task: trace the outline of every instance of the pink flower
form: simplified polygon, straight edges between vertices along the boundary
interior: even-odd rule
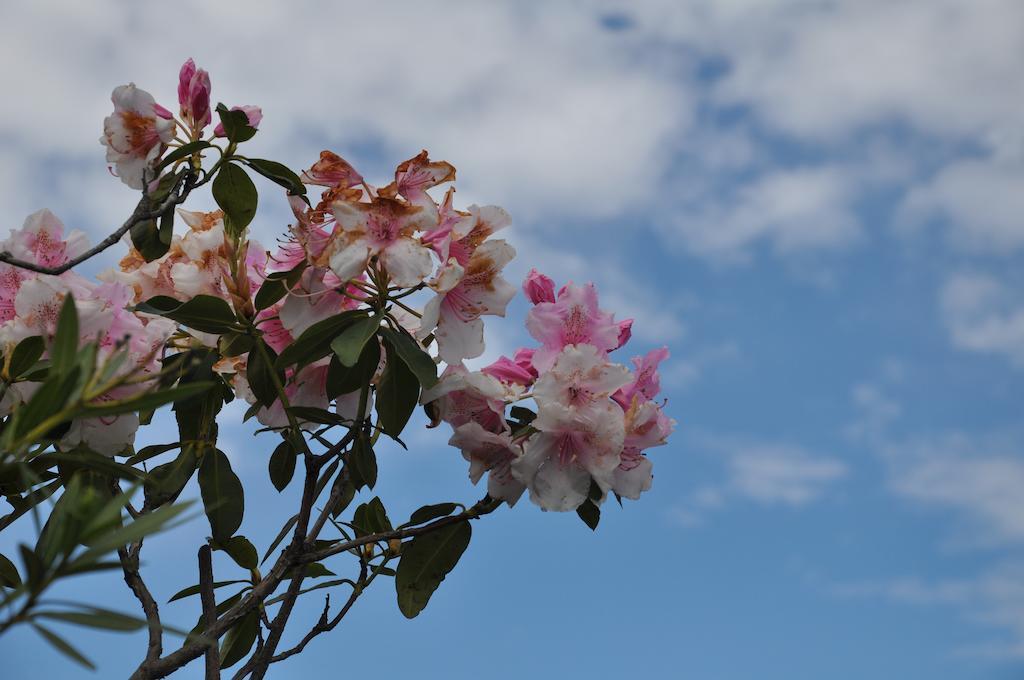
[[[360,184],[363,180],[362,176],[346,161],[338,155],[328,150],[321,151],[319,160],[307,171],[303,172],[301,178],[303,183],[335,188],[347,188]]]
[[[419,335],[422,339],[433,330],[441,359],[450,364],[477,357],[483,353],[484,347],[482,315],[504,316],[506,307],[515,294],[515,288],[500,275],[501,271],[515,255],[515,250],[504,240],[487,241],[474,251],[465,267],[450,258],[432,285],[438,294],[424,306]]]
[[[644,449],[662,445],[674,428],[675,422],[667,417],[658,405],[653,402],[645,402],[635,401],[625,414],[625,436],[620,465],[614,472],[611,489],[620,496],[634,500],[638,499],[641,493],[649,489],[652,483],[652,465],[648,458],[641,453]]]
[[[413,237],[413,233],[432,224],[431,217],[421,209],[387,198],[376,198],[370,203],[335,202],[331,209],[336,221],[336,229],[328,248],[330,267],[342,282],[359,276],[363,272],[370,257],[376,254],[394,284],[403,287],[414,287],[429,275],[433,267],[430,251]]]
[[[257,129],[262,119],[262,112],[260,107],[252,105],[246,105],[244,106],[237,106],[231,107],[230,111],[243,111],[247,117],[249,126]],[[222,123],[218,123],[214,129],[214,135],[221,138],[226,137],[226,133]]]
[[[524,446],[524,455],[512,463],[513,476],[529,488],[531,500],[545,510],[566,511],[575,509],[587,498],[592,478],[603,491],[611,487],[614,473],[620,463],[624,437],[623,411],[609,401],[577,410],[555,403],[540,412],[532,424],[539,432],[529,439]]]
[[[393,198],[397,195],[401,196],[412,204],[437,212],[437,206],[426,192],[435,186],[455,179],[455,168],[446,161],[431,162],[425,149],[420,154],[399,164],[396,169],[395,180],[387,186],[380,189],[379,195],[386,197]]]
[[[555,303],[554,283],[552,279],[540,273],[535,269],[531,269],[523,283],[523,290],[529,300],[535,305],[542,302]]]
[[[63,223],[48,209],[42,209],[27,217],[20,230],[14,231],[1,247],[20,259],[27,260],[46,267],[58,266],[86,251],[88,247],[87,238],[83,232],[74,229],[65,239]]]
[[[541,413],[554,404],[576,410],[588,408],[595,404],[609,401],[608,397],[630,381],[630,372],[625,366],[609,363],[602,352],[592,345],[569,345],[562,350],[551,369],[540,376],[534,388],[534,395]]]
[[[510,507],[515,505],[526,487],[512,476],[511,464],[522,454],[518,446],[513,443],[510,434],[506,432],[495,433],[484,429],[479,423],[471,421],[457,427],[449,441],[449,445],[461,449],[464,458],[470,463],[469,477],[474,485],[478,483],[485,472],[489,473],[488,480],[488,495],[494,498],[506,501]]]
[[[324,360],[304,367],[296,373],[291,374],[284,390],[291,406],[313,407],[326,410],[330,404],[326,392],[326,385],[329,363]],[[281,401],[277,400],[268,408],[264,407],[259,410],[256,417],[259,422],[268,427],[280,428],[288,426],[288,418],[284,411]],[[299,419],[301,429],[316,429],[319,425]]]
[[[560,291],[555,302],[538,302],[528,313],[526,326],[531,335],[543,345],[534,354],[534,366],[543,372],[552,366],[558,353],[567,345],[588,344],[605,353],[618,347],[620,332],[619,325],[614,322],[612,314],[604,312],[598,308],[597,292],[595,286],[591,283],[581,287],[569,284]]]
[[[657,371],[658,365],[670,355],[667,347],[661,348],[652,350],[642,357],[633,357],[632,361],[635,368],[635,373],[632,381],[613,395],[613,399],[621,405],[623,409],[628,409],[635,397],[639,396],[641,401],[650,401],[660,392],[660,377]]]
[[[201,130],[211,122],[210,99],[211,85],[209,75],[205,70],[197,69],[191,57],[182,66],[179,75],[178,95],[181,114],[184,120],[190,123],[195,131]]]
[[[513,359],[502,356],[496,361],[480,371],[486,375],[492,376],[502,382],[529,387],[537,379],[538,374],[532,363],[533,349],[521,348],[515,352]]]
[[[107,147],[106,162],[115,164],[118,175],[124,183],[135,189],[143,189],[143,171],[161,155],[164,149],[174,136],[174,121],[157,116],[155,99],[149,93],[137,88],[133,83],[115,88],[112,97],[115,112],[104,120],[104,136],[99,140]]]
[[[632,319],[627,319],[618,323],[619,331],[618,346],[614,349],[619,349],[627,343],[631,337],[631,330],[634,320]]]
[[[460,364],[449,365],[435,386],[422,392],[421,403],[431,405],[439,420],[443,420],[455,428],[470,422],[476,422],[489,432],[503,432],[509,429],[504,417],[506,392],[500,382],[494,378],[478,372],[470,372]]]
[[[279,316],[280,303],[259,312],[256,317],[256,324],[261,332],[264,340],[276,353],[280,353],[295,340],[293,336],[283,324]]]
[[[280,321],[293,337],[298,337],[313,324],[351,308],[359,303],[338,293],[336,289],[340,288],[341,284],[330,270],[311,267],[305,270],[295,287],[291,291],[279,304],[279,313]]]

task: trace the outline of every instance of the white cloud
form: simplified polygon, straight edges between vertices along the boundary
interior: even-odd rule
[[[988,157],[951,162],[927,181],[911,188],[907,193],[900,208],[899,220],[910,226],[924,225],[934,218],[949,224],[949,237],[953,246],[966,251],[990,254],[1012,253],[1024,246],[1024,164],[1018,160]]]
[[[646,29],[676,39],[682,38],[719,53],[731,62],[716,90],[720,102],[750,105],[760,119],[794,136],[833,143],[843,136],[868,126],[893,121],[902,122],[927,133],[972,136],[990,127],[1019,120],[1019,91],[1024,82],[1019,46],[1024,42],[1024,5],[1014,0],[906,0],[898,3],[885,0],[749,0],[725,2],[673,3],[667,0],[655,6],[646,2],[641,17]]]
[[[415,2],[347,6],[308,2],[291,3],[249,2],[241,12],[234,3],[187,2],[177,6],[173,16],[188,17],[188,30],[174,31],[174,40],[160,40],[153,30],[175,18],[109,0],[81,9],[50,1],[3,8],[0,24],[0,88],[11,94],[0,103],[0,136],[20,139],[28,161],[50,153],[94,162],[97,174],[105,173],[98,138],[113,86],[132,80],[173,109],[177,65],[190,55],[211,72],[215,99],[231,104],[258,103],[264,108],[266,133],[257,138],[253,149],[297,166],[308,165],[327,144],[342,152],[377,144],[397,162],[425,147],[458,165],[465,190],[509,207],[518,217],[610,215],[650,197],[671,156],[671,138],[689,126],[692,108],[685,83],[639,62],[616,34],[602,29],[595,15],[565,6],[526,8],[514,3],[461,3],[447,11]],[[69,204],[75,198],[62,192],[49,200]],[[39,49],[41,35],[61,50]],[[40,189],[27,180],[17,189],[38,193]],[[231,50],[217,48],[228,39]]]
[[[849,474],[849,467],[837,458],[813,454],[797,446],[781,443],[752,441],[745,438],[688,432],[690,449],[709,452],[722,460],[721,479],[718,483],[703,485],[683,498],[669,510],[669,520],[680,526],[691,527],[702,525],[708,513],[717,512],[737,502],[752,502],[760,505],[799,508],[822,499],[829,489]]]
[[[730,462],[732,488],[741,495],[759,502],[795,506],[804,505],[821,497],[829,485],[846,476],[848,470],[845,464],[835,459],[815,457],[796,447],[775,445],[760,445],[747,448],[733,457]]]
[[[1005,355],[1015,366],[1024,367],[1024,307],[1017,292],[989,275],[969,273],[963,273],[951,277],[942,290],[940,303],[943,316],[954,346],[969,351]]]
[[[891,482],[896,493],[912,501],[957,512],[965,540],[975,543],[1020,543],[1024,538],[1024,462],[1020,457],[987,452],[975,442],[970,443],[971,448],[967,453],[953,452],[962,447],[941,441],[930,443],[912,463],[897,463]]]
[[[752,246],[765,241],[780,253],[841,248],[857,241],[862,229],[852,206],[860,191],[860,184],[848,169],[812,166],[789,169],[773,169],[735,187],[710,186],[706,195],[698,197],[693,208],[684,208],[666,224],[665,230],[669,238],[681,236],[684,247],[691,252],[720,259],[744,258]]]
[[[832,584],[827,588],[832,595],[844,598],[880,598],[898,603],[928,607],[955,607],[967,618],[977,623],[1003,630],[998,639],[966,644],[955,650],[958,654],[1003,658],[1024,658],[1024,563],[1004,561],[972,578],[926,581],[916,577],[899,578],[886,581],[870,581]]]

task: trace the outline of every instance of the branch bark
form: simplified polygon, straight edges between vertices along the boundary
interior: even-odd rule
[[[205,629],[210,629],[216,621],[216,605],[213,584],[212,559],[211,548],[207,543],[199,548],[198,555],[200,586],[200,592]],[[216,640],[212,640],[208,645],[205,655],[205,680],[220,680],[220,658],[218,646]]]
[[[142,665],[150,663],[159,658],[162,653],[162,626],[157,603],[140,575],[138,555],[121,546],[118,551],[125,582],[140,603],[147,621],[148,635],[147,653]]]

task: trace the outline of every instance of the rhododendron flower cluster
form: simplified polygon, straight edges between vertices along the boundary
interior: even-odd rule
[[[188,230],[173,235],[164,256],[149,259],[133,246],[118,268],[100,276],[107,282],[98,288],[70,272],[60,277],[31,276],[5,265],[1,305],[4,338],[52,332],[53,310],[63,295],[74,291],[91,328],[106,328],[108,343],[129,336],[147,362],[155,360],[153,350],[171,335],[167,320],[125,311],[160,295],[182,302],[204,295],[226,300],[239,318],[251,318],[269,348],[280,354],[312,327],[348,310],[373,310],[375,302],[386,300],[389,318],[436,352],[435,362],[447,365],[439,382],[420,397],[436,422],[445,421],[455,429],[450,441],[468,459],[474,484],[487,472],[489,494],[513,505],[527,488],[533,501],[546,510],[573,510],[589,499],[599,503],[609,493],[634,500],[651,486],[651,465],[644,450],[663,444],[674,426],[658,401],[658,364],[669,355],[664,347],[633,359],[633,371],[609,357],[630,339],[632,320],[619,321],[599,307],[595,285],[567,284],[557,291],[551,278],[532,270],[521,287],[532,305],[525,326],[536,343],[475,372],[462,363],[484,354],[484,316],[503,316],[517,289],[502,276],[516,252],[508,242],[496,237],[512,220],[499,206],[453,207],[454,186],[438,201],[430,192],[455,180],[456,168],[423,152],[399,164],[390,183],[374,188],[340,155],[326,150],[301,176],[302,182],[323,188],[316,206],[293,194],[289,199],[296,219],[277,252],[268,252],[258,242],[226,229],[224,212],[177,211]],[[135,188],[169,146],[175,126],[194,143],[212,121],[209,75],[189,60],[178,75],[179,120],[133,85],[116,88],[103,140],[122,180]],[[289,406],[332,410],[350,420],[358,417],[359,391],[329,395],[330,356],[286,368],[284,387]],[[80,234],[63,239],[61,223],[45,211],[30,218],[7,247],[52,264],[82,248]],[[237,394],[255,406],[257,420],[274,429],[289,423],[282,400],[262,405],[249,382],[250,353],[223,353],[215,368]],[[256,291],[272,274],[296,273],[281,298],[257,310]],[[222,334],[184,327],[180,330],[195,343],[216,349]],[[420,289],[431,294],[421,310],[400,300]],[[261,120],[259,108],[237,106],[252,128]],[[384,352],[370,381],[377,384],[390,357]],[[189,343],[181,339],[167,346],[170,352]],[[519,418],[505,416],[513,404]],[[530,399],[536,411],[522,407]],[[213,135],[224,136],[223,124]]]
[[[470,542],[473,521],[527,495],[542,510],[574,511],[594,530],[607,496],[636,500],[653,485],[649,449],[665,444],[675,425],[660,398],[659,366],[668,356],[667,348],[654,349],[625,363],[614,355],[631,341],[633,322],[602,309],[593,283],[562,285],[532,269],[519,287],[505,278],[516,251],[503,237],[512,217],[497,205],[455,205],[455,167],[422,151],[398,164],[393,175],[376,185],[334,151],[325,150],[299,174],[277,161],[252,157],[244,145],[263,123],[260,107],[213,104],[212,76],[189,59],[178,71],[176,112],[133,84],[116,87],[101,139],[111,172],[142,195],[127,222],[93,248],[46,210],[35,212],[0,247],[0,491],[15,510],[0,518],[0,529],[55,496],[35,547],[20,545],[25,574],[0,554],[0,586],[10,618],[0,618],[0,632],[27,620],[54,646],[81,663],[85,657],[35,622],[34,616],[122,629],[136,620],[95,607],[66,612],[33,612],[43,590],[60,577],[117,566],[142,606],[151,641],[134,678],[164,677],[202,655],[210,678],[252,654],[234,677],[264,678],[267,667],[300,651],[313,637],[331,630],[375,578],[392,576],[400,611],[417,617]],[[377,485],[377,445],[383,436],[405,447],[404,431],[419,406],[433,428],[444,422],[452,429],[448,442],[467,460],[473,485],[487,477],[487,494],[471,506],[452,502],[423,505],[403,523],[389,519],[383,500],[376,496],[343,515],[357,495]],[[171,600],[202,594],[202,635],[188,635],[178,650],[161,657],[163,624],[139,570],[142,537],[166,525],[185,506],[176,501],[195,477],[211,533],[199,549],[200,579]],[[244,417],[262,424],[256,433],[279,441],[265,455],[270,483],[283,492],[302,463],[301,500],[260,565],[256,547],[242,534],[246,489],[216,441],[225,404],[237,399],[249,405]],[[323,588],[352,589],[341,611],[329,618],[330,599],[317,625],[294,649],[275,651],[298,596]],[[530,305],[525,321],[528,344],[482,367],[488,317],[504,317],[520,286]],[[249,236],[259,206],[277,199],[294,217],[272,249]],[[138,428],[168,404],[174,412],[177,440],[134,449]],[[72,269],[120,240],[128,251],[115,266],[89,281]],[[333,557],[358,559],[358,574],[303,588],[304,579],[332,573],[323,562]],[[224,551],[242,572],[241,578],[214,578],[213,550]],[[218,210],[194,211],[183,206],[192,193],[208,185]],[[256,175],[276,186],[260,198]],[[236,586],[225,599],[216,588]]]
[[[633,359],[635,372],[609,360],[609,352],[619,348],[632,321],[616,323],[611,315],[599,309],[595,286],[564,286],[555,297],[553,280],[533,270],[524,283],[524,292],[534,305],[525,324],[540,347],[518,349],[512,359],[504,357],[475,373],[460,366],[451,366],[433,390],[423,396],[433,405],[437,419],[447,421],[455,430],[450,442],[471,462],[470,475],[474,483],[489,470],[489,494],[514,504],[527,488],[533,501],[547,510],[575,510],[588,500],[600,503],[609,491],[621,498],[636,499],[652,485],[652,465],[643,450],[663,444],[675,425],[655,400],[659,391],[658,364],[669,355],[665,347]],[[505,416],[505,407],[530,398],[536,403],[537,412],[525,411],[528,420],[511,423]]]

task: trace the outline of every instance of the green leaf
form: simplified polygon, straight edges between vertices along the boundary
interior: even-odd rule
[[[294,525],[295,525],[298,519],[298,514],[294,515],[287,521],[266,551],[260,563],[264,563],[269,556],[280,544]]]
[[[283,440],[275,449],[269,460],[269,474],[272,484],[279,492],[284,490],[293,478],[296,466],[297,452],[289,440]]]
[[[322,408],[302,406],[292,406],[286,410],[300,420],[321,424],[332,425],[338,425],[347,423],[348,421],[337,414]]]
[[[146,620],[109,610],[89,607],[84,611],[40,611],[35,613],[35,617],[51,619],[82,626],[117,631],[133,631],[143,629],[146,625]]]
[[[319,583],[311,587],[302,589],[297,594],[302,595],[314,591],[344,585],[353,585],[352,579],[344,579],[336,579]],[[263,604],[268,607],[279,602],[284,600],[288,594],[283,594],[269,599]]]
[[[437,366],[434,361],[418,341],[405,332],[397,332],[390,328],[382,328],[382,334],[389,347],[393,348],[394,352],[389,352],[389,357],[396,353],[416,377],[424,388],[431,388],[437,381]]]
[[[79,370],[75,366],[68,375],[52,374],[26,403],[15,412],[16,422],[14,429],[14,434],[19,437],[24,435],[41,424],[45,419],[62,410],[68,399],[78,379]]]
[[[227,668],[235,664],[247,655],[255,642],[259,626],[259,611],[254,608],[242,617],[228,632],[220,650],[222,668]]]
[[[336,479],[332,488],[332,493],[337,489],[337,500],[331,511],[332,517],[337,518],[349,505],[354,498],[356,491],[354,484],[343,475],[339,475]]]
[[[199,140],[184,145],[167,154],[161,161],[156,168],[158,172],[180,160],[190,156],[197,152],[210,148],[213,146],[209,141]]]
[[[24,373],[34,367],[41,357],[45,349],[45,344],[42,337],[38,336],[30,336],[19,342],[12,353],[9,368],[9,377],[13,379],[19,377]]]
[[[223,601],[217,604],[215,608],[215,613],[218,617],[227,611],[237,603],[242,597],[244,593],[251,589],[251,586],[247,586],[237,593],[227,598]],[[201,613],[196,624],[187,636],[189,640],[195,640],[202,637],[205,627],[204,615]]]
[[[79,327],[78,316],[73,295],[69,292],[65,298],[58,320],[56,331],[50,350],[51,370],[58,374],[67,374],[75,364],[78,358],[79,338]]]
[[[424,506],[413,512],[408,523],[410,525],[422,524],[434,519],[449,515],[457,509],[458,505],[454,503],[449,502]]]
[[[174,594],[168,601],[168,603],[189,597],[200,593],[201,589],[201,584],[197,584],[183,589]],[[234,580],[215,582],[211,585],[214,590],[223,586],[241,583],[248,583],[248,581],[239,579],[241,580]]]
[[[387,516],[386,511],[379,497],[375,497],[368,502],[358,506],[353,515],[352,524],[356,529],[357,536],[362,536],[392,531],[392,526]]]
[[[468,521],[453,524],[415,537],[404,545],[395,580],[399,608],[406,618],[414,618],[425,608],[435,590],[456,565],[469,544],[472,532]]]
[[[358,360],[366,343],[375,336],[380,328],[380,318],[375,316],[368,316],[357,321],[347,328],[332,341],[330,347],[343,366],[348,367],[354,366]]]
[[[57,451],[41,456],[35,460],[47,464],[61,464],[66,471],[81,469],[91,470],[115,477],[132,480],[141,480],[145,478],[145,473],[128,465],[120,463],[107,456],[85,449],[79,449],[66,452]]]
[[[279,382],[284,385],[284,372],[276,368],[274,361],[277,355],[263,340],[258,339],[259,347],[249,354],[246,370],[246,376],[253,393],[259,402],[268,408],[278,400],[278,393],[274,378],[275,371]]]
[[[536,413],[530,409],[520,406],[513,406],[510,411],[511,418],[518,420],[521,424],[526,425],[532,422],[536,417]]]
[[[240,481],[231,468],[230,462],[223,452],[215,448],[206,451],[200,465],[198,477],[202,498],[214,540],[221,543],[230,538],[240,527],[244,513],[244,491]]]
[[[326,390],[328,398],[333,399],[341,395],[358,391],[364,386],[369,384],[380,363],[380,344],[376,342],[369,342],[365,346],[356,365],[350,368],[343,366],[336,356],[332,356],[328,371]]]
[[[248,158],[244,161],[257,172],[268,179],[287,189],[290,195],[306,195],[306,189],[299,176],[286,166],[276,161],[254,158]]]
[[[75,559],[73,564],[86,564],[94,562],[106,553],[147,536],[169,528],[171,520],[186,510],[190,503],[182,503],[177,505],[164,506],[141,516],[132,522],[114,531],[105,534],[101,536],[91,544],[90,548]]]
[[[249,352],[253,347],[255,343],[253,336],[239,332],[230,332],[221,336],[218,340],[218,349],[221,355],[227,357],[234,357]]]
[[[282,351],[276,362],[277,368],[282,370],[296,363],[299,368],[318,360],[327,355],[330,351],[331,342],[343,331],[356,320],[365,317],[366,312],[359,310],[349,310],[315,323],[305,330],[298,338]]]
[[[415,409],[419,399],[419,383],[416,377],[403,361],[393,360],[387,362],[377,390],[376,407],[381,427],[385,433],[394,438],[398,438]]]
[[[165,296],[157,296],[135,306],[135,312],[155,314],[169,318],[197,331],[220,334],[234,329],[237,325],[235,315],[229,304],[223,298],[207,295],[198,295],[183,303]]]
[[[144,489],[147,505],[154,506],[159,506],[176,498],[195,472],[199,462],[197,446],[191,443],[186,443],[182,448],[181,452],[174,460],[156,467],[151,470],[145,483]]]
[[[349,459],[351,481],[356,491],[365,486],[371,489],[375,486],[378,475],[378,468],[375,454],[372,447],[365,436],[361,435],[356,438]]]
[[[247,115],[244,111],[238,110],[229,110],[224,104],[219,103],[215,109],[219,116],[229,142],[236,143],[246,142],[256,134],[256,129],[249,124]]]
[[[326,566],[318,562],[305,565],[304,570],[304,576],[307,578],[317,578],[325,576],[332,576],[336,574],[328,569]]]
[[[79,410],[78,416],[84,418],[92,418],[130,413],[134,413],[145,410],[152,410],[173,402],[177,402],[208,391],[215,385],[210,382],[197,382],[181,385],[167,389],[159,389],[122,400],[113,400],[85,406]]]
[[[576,510],[577,514],[580,518],[590,529],[595,531],[600,521],[600,508],[591,500],[587,498]]]
[[[243,536],[232,536],[231,538],[221,543],[215,543],[213,547],[226,553],[233,559],[238,566],[247,569],[255,569],[258,565],[258,554],[256,549],[250,541]]]
[[[96,666],[80,652],[58,635],[50,630],[39,624],[32,622],[31,625],[44,639],[58,651],[67,656],[79,664],[91,670],[96,670]]]
[[[129,232],[133,247],[143,258],[147,262],[151,262],[165,256],[169,249],[169,244],[165,244],[161,236],[161,229],[155,219],[149,219],[133,224]]]
[[[16,566],[5,556],[0,553],[0,586],[12,588],[16,588],[20,586],[22,582]]]
[[[218,206],[224,211],[226,232],[235,236],[240,235],[253,219],[257,211],[258,197],[257,189],[243,168],[237,165],[227,163],[221,167],[212,183],[212,194]]]
[[[36,552],[24,544],[19,544],[18,548],[26,577],[26,583],[30,589],[34,588],[40,583],[45,572],[46,567]]]

